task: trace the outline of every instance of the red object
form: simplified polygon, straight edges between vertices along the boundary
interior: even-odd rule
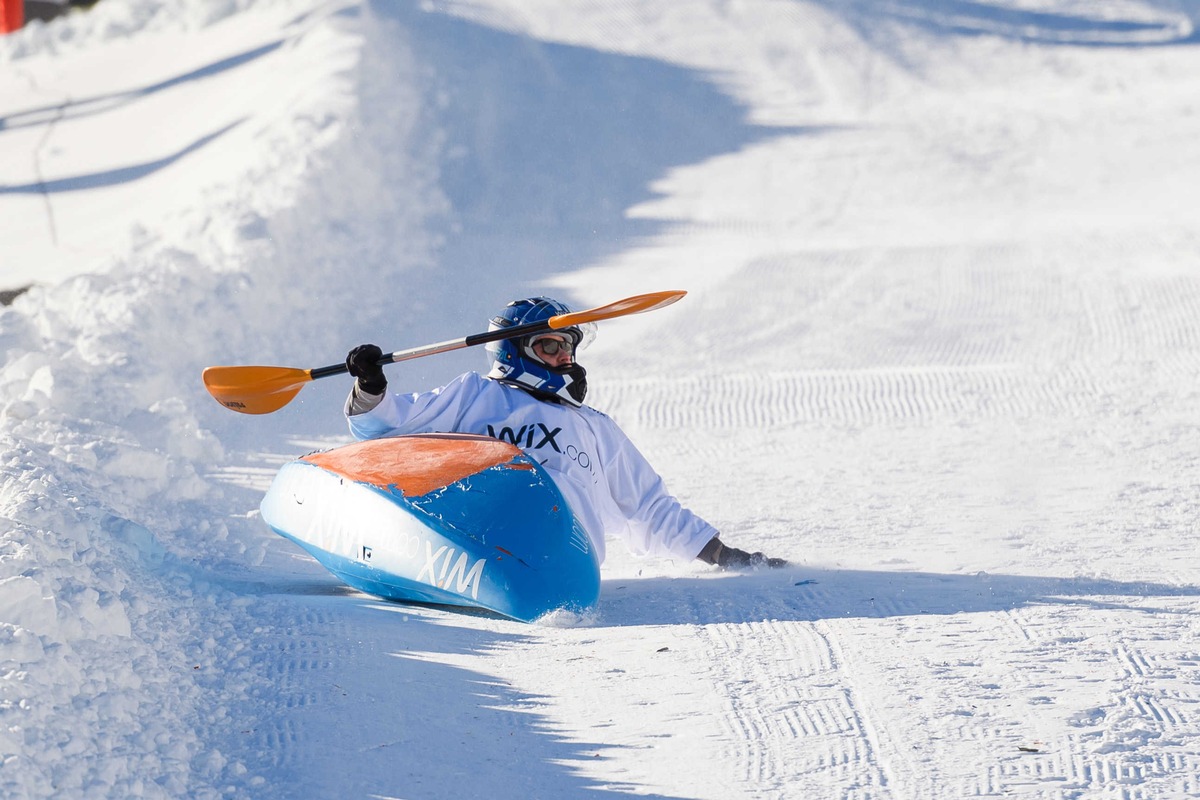
[[[24,22],[24,0],[0,0],[0,34],[12,32],[22,27]]]
[[[369,483],[383,489],[396,485],[405,497],[419,497],[490,468],[504,465],[506,469],[532,470],[530,463],[513,460],[522,452],[512,445],[489,437],[444,433],[440,434],[420,434],[404,437],[403,447],[397,447],[397,438],[384,438],[357,442],[327,451],[306,455],[302,459],[353,481]]]

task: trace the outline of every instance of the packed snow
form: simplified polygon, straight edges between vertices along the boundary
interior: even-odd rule
[[[93,8],[0,38],[0,291],[27,289],[0,316],[0,796],[26,798],[565,797],[750,798],[1180,798],[1200,795],[1200,255],[1200,3],[1195,0],[652,0],[615,4],[548,0],[104,0]],[[681,288],[689,297],[664,311],[604,323],[584,357],[594,406],[616,417],[684,503],[718,526],[727,542],[791,559],[787,569],[726,574],[700,564],[638,559],[610,545],[596,612],[528,625],[481,614],[389,603],[350,590],[260,520],[257,505],[277,468],[301,453],[346,442],[343,377],[314,382],[288,407],[263,418],[230,413],[205,393],[199,373],[212,364],[331,365],[361,341],[396,349],[477,333],[509,298],[548,293],[585,308],[646,291]],[[487,364],[476,349],[395,365],[393,388],[425,389]]]

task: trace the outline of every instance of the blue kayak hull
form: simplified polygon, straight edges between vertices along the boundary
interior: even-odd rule
[[[422,434],[361,442],[299,459],[283,466],[261,504],[263,518],[273,530],[301,546],[334,575],[353,588],[391,600],[465,606],[486,609],[516,620],[531,621],[560,608],[580,612],[593,607],[599,598],[599,564],[589,538],[546,471],[515,446],[487,437],[447,434]]]

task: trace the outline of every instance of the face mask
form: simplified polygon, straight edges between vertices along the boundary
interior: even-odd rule
[[[566,387],[568,393],[578,404],[583,405],[587,390],[586,371],[582,366],[575,364],[566,373],[572,378],[572,382]]]

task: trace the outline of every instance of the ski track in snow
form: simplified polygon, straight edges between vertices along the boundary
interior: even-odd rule
[[[1197,174],[1196,3],[1051,0],[1016,3],[564,3],[542,0],[425,4],[107,0],[92,13],[7,38],[0,62],[13,67],[0,112],[0,202],[38,219],[97,218],[111,254],[101,267],[30,292],[0,314],[0,442],[0,792],[19,797],[388,797],[929,798],[1180,798],[1200,795],[1199,457],[1200,297],[1194,194]],[[349,590],[257,519],[257,503],[280,464],[344,440],[344,382],[320,381],[272,418],[231,416],[182,376],[211,363],[314,363],[386,333],[397,347],[458,336],[517,291],[560,292],[584,306],[676,284],[691,294],[673,308],[606,326],[587,358],[593,404],[619,420],[685,503],[716,524],[730,543],[790,558],[786,570],[730,574],[610,552],[596,613],[529,626],[487,616],[381,602]],[[207,125],[152,126],[172,161],[121,145],[129,164],[95,163],[73,143],[147,124],[176,99]],[[113,42],[160,51],[201,43],[157,84],[128,74],[115,98],[93,82]],[[475,352],[396,366],[395,387],[428,387],[482,362]],[[68,246],[0,244],[2,258],[77,260],[87,237]],[[249,121],[208,141],[212,90]],[[286,103],[243,94],[294,71]],[[93,198],[69,188],[82,179],[114,184]],[[238,42],[214,62],[209,45]]]
[[[716,292],[729,301],[712,304],[704,312],[728,317],[737,306],[751,310],[743,316],[752,329],[719,332],[762,355],[722,364],[727,347],[691,330],[673,348],[690,368],[680,374],[604,385],[604,402],[650,428],[688,429],[755,428],[827,421],[837,424],[880,424],[954,417],[1015,417],[1091,413],[1103,396],[1125,390],[1129,371],[1113,367],[1121,359],[1155,359],[1165,381],[1190,380],[1200,373],[1200,278],[1188,273],[1145,279],[1122,277],[1115,267],[1095,272],[1046,268],[1060,254],[969,251],[952,255],[970,266],[949,265],[943,252],[864,253],[849,263],[845,253],[800,255],[749,266]],[[776,355],[779,342],[794,342],[800,356],[787,370]],[[1013,269],[1012,262],[1041,262],[1040,269]],[[703,403],[678,403],[678,397],[704,397]],[[1089,260],[1087,250],[1077,247],[1081,260]],[[819,327],[813,320],[835,320]],[[669,329],[655,335],[670,338]]]

